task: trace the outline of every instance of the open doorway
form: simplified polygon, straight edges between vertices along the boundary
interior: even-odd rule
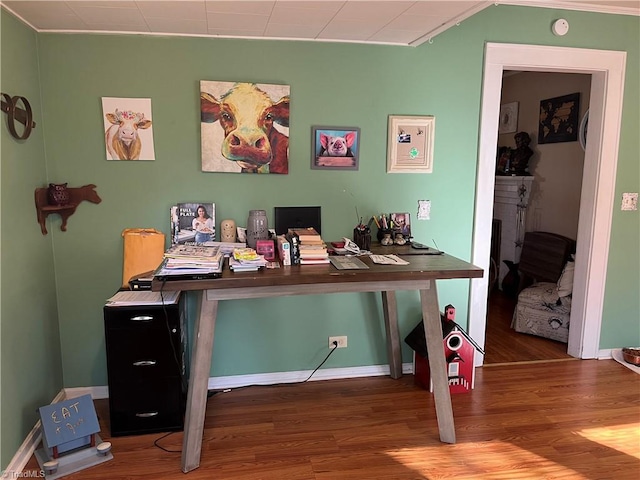
[[[608,255],[621,117],[626,52],[603,51],[558,47],[488,43],[486,47],[483,87],[480,138],[472,262],[485,270],[485,277],[471,282],[469,333],[484,347],[485,340],[489,260],[493,195],[495,180],[496,147],[503,70],[507,69],[525,71],[580,73],[592,75],[589,127],[585,156],[577,240],[578,246],[568,350],[569,355],[579,358],[596,358],[598,354],[601,320]],[[478,353],[475,364],[481,365],[484,359]]]
[[[493,206],[492,257],[500,268],[494,287],[489,292],[484,364],[489,364],[571,358],[567,353],[567,344],[556,340],[517,332],[510,327],[517,299],[518,267],[525,232],[541,231],[554,233],[575,240],[577,236],[585,152],[580,142],[577,127],[588,111],[590,98],[591,78],[590,74],[505,70],[503,74],[500,104],[508,107],[516,120],[498,130],[497,150],[508,156],[517,147],[516,136],[526,135],[530,140],[527,144],[532,154],[527,163],[528,171],[526,176],[511,176],[498,167]],[[541,101],[571,97],[571,105],[575,112],[575,139],[549,142],[539,135]]]

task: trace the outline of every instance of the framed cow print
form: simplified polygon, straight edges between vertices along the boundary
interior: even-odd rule
[[[314,126],[312,129],[312,148],[311,169],[318,169],[343,170],[358,170],[359,149],[360,141],[360,129],[356,127],[324,127]]]
[[[202,157],[202,171],[209,172],[288,174],[288,168],[290,86],[284,85],[210,81],[202,80],[200,84],[201,135]]]
[[[120,98],[102,97],[103,117],[105,136],[106,156],[107,160],[155,160],[155,155],[152,129],[151,98]]]

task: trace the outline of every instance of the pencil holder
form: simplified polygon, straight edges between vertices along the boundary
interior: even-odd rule
[[[369,229],[361,229],[355,228],[353,232],[353,240],[356,245],[362,250],[370,250],[371,244],[371,235]]]

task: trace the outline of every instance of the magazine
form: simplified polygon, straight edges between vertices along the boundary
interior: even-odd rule
[[[201,203],[179,203],[171,207],[171,245],[182,244],[196,245],[216,241],[215,203]]]

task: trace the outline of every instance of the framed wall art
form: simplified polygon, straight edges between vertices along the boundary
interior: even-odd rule
[[[358,170],[360,143],[360,129],[356,127],[328,127],[312,126],[312,146],[311,169]]]
[[[105,133],[106,159],[122,161],[141,160],[155,160],[155,154],[152,127],[151,98],[122,98],[102,97],[103,119]]]
[[[290,86],[286,85],[209,81],[202,80],[200,84],[200,106],[202,161],[202,172],[216,172],[275,174],[288,174]]]
[[[538,144],[578,141],[579,119],[579,107],[580,93],[574,93],[568,95],[542,100],[540,106]]]
[[[512,133],[517,131],[518,111],[518,102],[512,102],[501,105],[500,110],[499,130],[498,131],[499,134],[505,134]]]
[[[388,140],[387,173],[432,173],[433,159],[435,124],[435,116],[408,116],[390,115],[388,121]]]

